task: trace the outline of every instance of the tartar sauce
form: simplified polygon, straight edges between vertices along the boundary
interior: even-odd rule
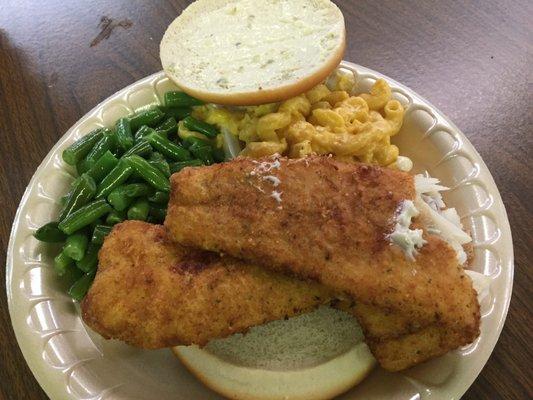
[[[411,219],[420,215],[412,200],[404,200],[400,205],[398,215],[397,213],[395,227],[392,233],[390,233],[388,237],[391,242],[401,248],[406,256],[410,260],[414,260],[414,258],[417,253],[417,249],[423,246],[427,242],[422,238],[423,231],[420,229],[410,229]]]

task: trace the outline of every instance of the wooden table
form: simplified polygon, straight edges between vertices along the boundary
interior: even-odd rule
[[[345,14],[348,38],[347,59],[379,71],[405,84],[429,100],[452,119],[469,138],[485,160],[495,179],[507,208],[513,232],[516,265],[513,297],[507,321],[498,345],[480,376],[466,394],[465,399],[524,399],[533,396],[531,373],[531,314],[528,303],[531,298],[532,274],[527,272],[533,258],[532,217],[533,181],[528,156],[532,151],[531,107],[532,97],[527,85],[527,75],[531,70],[531,21],[533,17],[532,3],[527,1],[362,1],[338,0],[338,4]],[[33,172],[53,145],[72,124],[96,104],[123,87],[161,69],[159,58],[159,41],[166,27],[188,3],[184,1],[81,0],[36,2],[23,0],[4,0],[0,9],[0,265],[5,265],[7,242],[16,207]],[[23,360],[12,331],[5,294],[0,295],[0,399],[47,399]]]

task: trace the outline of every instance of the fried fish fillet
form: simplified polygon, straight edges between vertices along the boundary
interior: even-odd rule
[[[208,340],[243,331],[250,327],[264,322],[305,312],[321,304],[329,303],[356,316],[369,316],[376,325],[388,325],[390,330],[401,327],[378,309],[336,299],[331,291],[313,282],[305,282],[256,267],[230,257],[221,258],[216,254],[184,248],[168,241],[164,227],[137,221],[127,221],[117,225],[106,239],[100,254],[100,263],[95,281],[81,305],[83,319],[92,328],[106,338],[120,339],[134,346],[145,348],[158,348],[186,344],[205,344]],[[442,328],[428,327],[419,332],[397,338],[387,339],[367,337],[367,342],[381,365],[388,370],[401,370],[457,347],[457,340]]]
[[[184,344],[206,344],[210,339],[228,336],[266,322],[290,317],[308,311],[331,300],[332,294],[330,290],[316,283],[298,281],[281,274],[272,273],[261,268],[232,258],[221,258],[216,254],[187,249],[168,241],[164,227],[137,221],[127,221],[115,226],[106,239],[99,254],[99,266],[95,281],[81,304],[82,317],[86,324],[106,338],[119,339],[134,346],[153,349]]]
[[[390,371],[400,371],[446,353],[469,343],[473,340],[470,333],[460,328],[447,327],[437,323],[421,328],[413,328],[409,322],[403,316],[385,311],[374,306],[369,306],[362,303],[350,303],[346,301],[332,302],[333,307],[341,309],[355,316],[360,324],[365,335],[365,341],[376,359],[383,368]],[[409,332],[394,336],[393,332],[404,332],[407,328]]]
[[[454,342],[457,346],[471,342],[479,333],[479,305],[471,281],[457,261],[454,250],[438,236],[424,233],[425,243],[414,260],[408,260],[400,248],[389,243],[386,237],[393,229],[395,215],[401,203],[415,198],[414,180],[410,174],[374,166],[342,163],[326,157],[311,157],[303,160],[267,159],[259,160],[241,159],[204,168],[189,168],[171,176],[172,192],[165,224],[172,238],[178,243],[227,254],[244,259],[275,271],[317,281],[369,308],[380,310],[379,319],[367,310],[360,313],[360,321],[368,335],[377,343],[422,331],[425,327],[436,332],[451,332],[459,337]]]

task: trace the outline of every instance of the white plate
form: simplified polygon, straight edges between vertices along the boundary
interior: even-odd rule
[[[14,221],[7,254],[7,294],[13,327],[23,355],[38,381],[52,400],[63,399],[217,399],[221,398],[207,389],[185,370],[169,350],[144,351],[102,339],[84,326],[79,315],[79,309],[58,284],[52,268],[52,251],[34,239],[31,234],[41,225],[55,218],[59,210],[58,200],[67,190],[73,170],[61,161],[61,151],[78,138],[98,126],[110,126],[118,118],[146,105],[161,102],[165,92],[176,87],[160,72],[136,82],[105,100],[82,118],[60,139],[37,169],[23,196]],[[407,399],[418,398],[455,399],[460,397],[474,381],[492,352],[503,326],[511,296],[513,272],[513,249],[508,219],[498,191],[485,164],[465,136],[443,115],[425,100],[404,86],[378,73],[363,67],[344,62],[343,67],[356,70],[360,77],[360,91],[367,90],[375,79],[383,77],[390,83],[394,94],[407,108],[404,126],[395,140],[402,154],[413,158],[416,171],[426,170],[452,189],[444,194],[447,205],[456,207],[465,226],[472,232],[475,251],[474,269],[491,277],[491,292],[482,305],[481,336],[471,345],[403,373],[393,374],[377,369],[361,385],[340,397],[344,399]]]

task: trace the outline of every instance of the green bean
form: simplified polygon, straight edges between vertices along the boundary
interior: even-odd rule
[[[129,149],[134,145],[134,141],[131,129],[131,124],[129,118],[120,118],[116,123],[115,127],[116,133],[117,144],[123,151],[127,151]]]
[[[210,146],[201,145],[197,143],[193,143],[189,148],[188,150],[196,157],[194,158],[200,159],[204,164],[209,165],[213,164],[214,163],[214,159],[212,147]]]
[[[64,286],[69,287],[77,280],[82,276],[83,276],[83,272],[79,269],[73,264],[69,264],[71,265],[68,265],[63,275],[61,275],[59,280]]]
[[[98,263],[98,253],[101,246],[95,243],[90,243],[84,256],[82,260],[75,262],[78,269],[86,273],[96,270]]]
[[[168,137],[173,134],[176,133],[178,128],[176,120],[174,117],[170,117],[165,120],[159,125],[155,128],[157,133],[163,135],[164,137]]]
[[[53,243],[57,243],[62,242],[66,239],[66,235],[58,228],[58,221],[53,221],[55,222],[50,222],[42,226],[35,232],[33,236],[38,240],[44,242]]]
[[[95,272],[91,272],[84,275],[73,284],[70,288],[68,292],[71,297],[77,301],[81,301],[84,297],[89,289],[94,279]]]
[[[169,158],[173,159],[177,161],[182,161],[186,160],[191,159],[190,153],[184,148],[159,135],[154,133],[147,136],[146,135],[146,139],[150,144],[153,148],[160,152],[165,156]]]
[[[91,169],[94,164],[94,163],[89,161],[85,159],[82,160],[76,164],[76,170],[79,175],[80,175],[87,172]]]
[[[143,125],[137,131],[135,135],[135,142],[137,143],[144,140],[146,136],[148,136],[150,134],[155,133],[155,130],[149,126]]]
[[[62,206],[60,207],[64,207],[68,199],[69,195],[69,193],[67,193],[67,194],[60,197],[59,204]]]
[[[124,221],[126,218],[125,214],[122,212],[118,212],[120,211],[112,210],[107,216],[105,223],[110,226],[112,226]]]
[[[100,183],[97,188],[97,193],[96,197],[101,198],[107,196],[111,191],[125,182],[129,178],[133,171],[132,166],[126,161],[129,157],[125,158],[122,158],[115,167]],[[137,156],[129,156],[132,157],[139,157]]]
[[[89,241],[87,235],[83,233],[76,233],[67,237],[63,251],[69,257],[76,261],[80,261],[84,257],[87,247]]]
[[[160,191],[156,191],[152,196],[148,197],[148,200],[153,203],[162,204],[167,204],[169,200],[169,194],[165,192]]]
[[[98,141],[99,141],[103,134],[103,128],[97,128],[88,134],[84,136],[77,140],[67,148],[63,151],[62,156],[63,160],[68,164],[73,166],[80,162],[91,150]]]
[[[175,118],[171,116],[164,120],[158,125],[154,128],[159,131],[161,130],[176,129],[177,129],[177,122]]]
[[[131,155],[134,155],[145,156],[151,153],[152,152],[152,148],[149,143],[145,140],[141,140],[137,142],[136,142],[134,146],[130,148],[127,152],[124,153],[122,157],[127,157]]]
[[[87,155],[85,159],[87,163],[91,166],[108,151],[114,150],[116,146],[116,134],[107,129],[105,129],[101,138],[95,145]]]
[[[147,219],[150,207],[147,199],[141,198],[134,203],[128,210],[127,215],[128,219],[133,220],[140,220],[144,221]]]
[[[94,228],[98,225],[102,225],[104,224],[104,220],[103,222],[102,218],[99,218],[95,220],[89,225],[89,230],[94,230]]]
[[[134,131],[143,125],[153,126],[159,122],[164,116],[163,112],[157,107],[155,107],[150,109],[140,112],[131,117],[130,116],[130,121],[131,129]]]
[[[170,185],[168,179],[164,175],[164,174],[154,167],[149,164],[146,160],[136,155],[132,155],[122,160],[126,160],[136,174],[143,178],[146,182],[153,186],[157,190],[163,191],[167,192],[170,191]]]
[[[118,164],[118,160],[110,151],[106,151],[92,166],[86,173],[93,178],[96,183],[98,183]]]
[[[155,151],[148,157],[148,161],[158,161],[165,160],[165,157],[160,153],[156,151]]]
[[[65,205],[60,213],[58,220],[61,222],[71,214],[81,207],[89,202],[94,196],[96,192],[96,185],[93,179],[87,174],[83,174],[75,180],[69,193]]]
[[[164,160],[150,160],[149,163],[151,165],[157,169],[165,175],[168,179],[171,175],[170,170],[168,163]]]
[[[201,160],[197,159],[194,159],[190,160],[171,163],[169,164],[170,170],[172,174],[181,171],[183,168],[188,167],[192,167],[203,166],[204,164]]]
[[[213,125],[197,119],[191,116],[187,116],[183,121],[186,128],[192,131],[200,132],[201,133],[208,137],[216,137],[220,133],[217,128]]]
[[[70,266],[74,264],[74,260],[70,257],[66,255],[64,251],[61,251],[54,259],[54,270],[55,270],[57,274],[61,276],[65,274],[65,273],[69,267]]]
[[[142,183],[133,183],[126,185],[125,189],[127,196],[134,198],[139,197],[145,197],[151,195],[154,191],[152,187],[146,184]]]
[[[193,136],[187,136],[183,141],[183,145],[188,149],[193,145],[202,146],[211,146],[210,142],[206,140]]]
[[[150,195],[153,191],[151,187],[145,184],[139,183],[131,183],[133,184],[123,185],[116,188],[108,195],[108,202],[118,211],[122,211],[129,207],[135,197],[142,197]]]
[[[174,107],[162,106],[161,108],[162,110],[167,116],[175,118],[176,121],[179,121],[185,118],[191,114],[191,109],[186,107]]]
[[[118,211],[122,211],[129,207],[129,205],[133,202],[133,198],[126,195],[124,191],[122,190],[123,186],[119,186],[112,191],[108,196],[107,199],[114,209]]]
[[[223,149],[219,148],[214,148],[213,150],[213,154],[214,160],[216,163],[220,163],[225,161],[225,153]]]
[[[104,225],[97,225],[94,229],[92,234],[91,243],[97,244],[100,245],[104,242],[105,237],[111,232],[112,226]]]
[[[159,223],[163,222],[166,216],[167,211],[166,207],[162,207],[159,205],[151,203],[149,209],[149,216],[155,221]]]
[[[157,152],[153,152],[149,159],[150,160],[148,160],[150,164],[158,169],[168,178],[170,177],[170,170],[168,162],[165,160],[164,156]]]
[[[172,107],[187,107],[201,105],[205,104],[204,102],[189,95],[184,92],[176,91],[170,91],[165,93],[164,98],[165,102],[165,106]]]
[[[225,161],[225,158],[226,156],[223,148],[221,147],[212,146],[213,155],[215,162],[219,163]]]
[[[92,202],[82,207],[69,215],[59,223],[58,227],[65,233],[69,235],[90,224],[97,219],[106,214],[112,211],[112,208],[105,200],[101,199]]]

